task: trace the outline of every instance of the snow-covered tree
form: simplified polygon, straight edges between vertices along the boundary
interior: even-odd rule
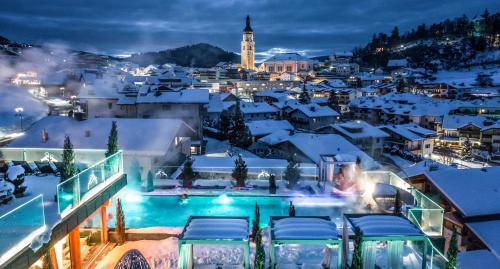
[[[300,170],[297,163],[292,159],[288,161],[288,164],[285,171],[284,178],[284,179],[288,181],[288,188],[294,188],[301,176],[300,171]]]
[[[239,187],[244,187],[247,176],[248,171],[247,166],[241,155],[239,155],[237,159],[235,161],[235,168],[233,169],[232,176],[236,181],[236,186]]]
[[[243,147],[247,147],[251,142],[249,137],[247,131],[244,121],[243,114],[242,114],[239,102],[237,102],[236,106],[235,111],[231,119],[231,129],[229,135],[229,142],[234,146]]]
[[[472,155],[472,145],[470,142],[469,138],[465,138],[465,139],[462,145],[460,155],[461,159],[464,160],[470,158]]]
[[[152,172],[150,170],[147,175],[146,188],[146,192],[150,192],[154,191],[154,177]]]
[[[303,86],[301,93],[299,95],[298,99],[301,104],[309,104],[310,102],[310,97],[308,92],[306,88],[306,81],[305,83],[304,81]]]
[[[452,237],[451,236],[450,242],[447,253],[447,257],[448,261],[445,266],[445,269],[456,269],[457,263],[458,246],[457,245],[457,232],[454,228],[453,230]]]
[[[118,152],[118,133],[116,121],[112,121],[112,124],[110,132],[108,137],[107,150],[105,154],[106,157],[108,157]]]
[[[219,125],[219,129],[222,133],[223,134],[227,136],[230,131],[231,125],[231,119],[228,111],[226,110],[224,110],[220,115],[218,125]]]
[[[478,73],[475,80],[476,80],[476,84],[481,87],[488,87],[493,85],[493,81],[491,77],[491,75],[482,73]]]
[[[10,183],[14,186],[13,195],[16,197],[21,197],[26,190],[27,186],[23,186],[24,180],[25,182],[24,174],[25,170],[24,169],[21,165],[16,165],[14,166],[10,166],[8,169],[6,176],[6,181]]]
[[[188,157],[185,162],[182,171],[183,188],[188,188],[192,187],[193,180],[195,176],[194,177],[194,172],[192,168],[193,161],[192,161],[191,157]]]
[[[257,203],[255,205],[254,214],[254,218],[252,224],[252,229],[251,234],[250,236],[252,240],[255,240],[256,236],[259,231],[260,227],[259,228],[260,222],[260,209]]]
[[[330,95],[328,101],[328,106],[334,110],[338,112],[340,112],[339,102],[339,98],[337,92],[334,90],[333,89],[330,93]]]
[[[61,182],[66,180],[70,178],[76,174],[77,170],[74,163],[75,163],[75,155],[71,141],[69,136],[65,136],[63,153],[62,158]]]
[[[361,230],[358,228],[353,232],[355,232],[354,243],[354,248],[352,256],[352,260],[351,269],[363,269],[362,245],[362,234]]]
[[[117,240],[119,245],[125,244],[124,243],[126,238],[125,237],[125,219],[124,215],[120,198],[117,199],[116,208],[116,226]]]

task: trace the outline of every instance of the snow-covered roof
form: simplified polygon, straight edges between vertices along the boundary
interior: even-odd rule
[[[411,222],[407,219],[401,216],[377,214],[371,215],[365,215],[356,217],[348,216],[348,220],[350,221],[353,226],[353,230],[358,228],[362,231],[363,237],[368,237],[372,236],[379,237],[406,236],[424,236],[426,235]]]
[[[348,154],[362,159],[362,168],[370,168],[377,165],[375,161],[369,156],[344,138],[339,135],[331,134],[296,133],[291,135],[288,131],[278,131],[262,138],[258,141],[270,145],[276,145],[284,142],[288,142],[295,146],[300,151],[312,161],[318,165],[320,162],[320,155],[331,155]]]
[[[498,201],[500,197],[500,182],[499,178],[500,172],[500,167],[489,167],[487,168],[451,169],[447,169],[432,171],[426,171],[425,175],[454,206],[466,217],[496,214],[500,214],[500,204]]]
[[[147,119],[125,118],[96,118],[83,121],[78,121],[68,117],[58,116],[49,116],[34,124],[24,135],[19,137],[9,144],[9,147],[22,148],[63,148],[63,144],[65,135],[69,135],[75,148],[84,149],[106,149],[110,129],[113,121],[117,121],[118,133],[118,147],[126,152],[142,152],[151,155],[156,155],[165,154],[177,136],[190,136],[195,132],[181,120],[173,119]],[[43,142],[40,135],[43,129],[48,133],[48,140]]]
[[[327,219],[318,217],[287,217],[279,219],[273,219],[271,224],[272,230],[272,240],[338,240],[339,236],[336,230],[337,228],[333,222]]]
[[[471,222],[465,223],[473,232],[486,246],[499,260],[500,265],[500,220],[493,220],[489,221]],[[497,200],[489,203],[498,203],[498,196]],[[500,212],[498,210],[497,214]]]
[[[221,95],[216,93],[217,94],[210,94],[209,98],[209,102],[207,106],[207,112],[210,113],[219,113],[223,111],[224,109],[223,103],[222,100]]]
[[[433,137],[436,135],[436,132],[432,130],[424,128],[416,124],[402,124],[398,125],[385,125],[378,128],[386,132],[398,134],[408,140],[412,141],[416,141],[425,139]]]
[[[124,86],[120,81],[109,78],[107,79],[100,79],[96,81],[96,83],[86,85],[83,87],[81,87],[79,93],[77,97],[81,99],[119,99],[121,95],[119,92]]]
[[[408,60],[406,59],[391,59],[393,60],[389,60],[387,64],[387,67],[407,67],[408,65]]]
[[[199,217],[191,217],[179,239],[182,240],[227,240],[248,241],[249,232],[248,225],[248,218],[235,218],[227,217],[223,218]]]
[[[491,268],[500,268],[500,258],[497,257],[489,251],[482,249],[484,250],[463,251],[458,253],[458,268],[463,269]]]
[[[295,112],[295,110],[300,111],[308,117],[334,117],[339,116],[339,113],[327,106],[321,106],[315,103],[306,104],[294,103],[289,105]]]
[[[167,91],[163,92],[159,95],[157,95],[156,91],[151,92],[145,95],[137,95],[137,103],[188,103],[209,104],[209,91],[202,89],[185,89],[187,90],[173,91]]]
[[[281,53],[273,56],[264,61],[266,63],[272,62],[289,61],[311,61],[311,62],[313,61],[297,53]]]
[[[286,101],[288,98],[289,91],[285,89],[265,89],[265,90],[255,93],[255,96],[262,97],[272,97],[278,100],[279,101]]]
[[[244,114],[268,113],[275,113],[279,111],[274,107],[265,102],[256,102],[258,103],[252,102],[241,102],[240,105],[241,112]]]
[[[252,121],[248,122],[245,124],[247,127],[250,133],[250,135],[254,136],[258,136],[267,135],[280,130],[292,130],[295,128],[286,120],[260,120],[256,121]]]
[[[407,166],[402,166],[401,168],[402,170],[398,175],[403,178],[410,177],[418,176],[419,175],[423,175],[426,171],[435,170],[456,169],[456,168],[437,162],[434,162],[430,160],[424,160],[417,163]]]
[[[371,125],[363,121],[356,120],[358,121],[353,121],[329,125],[338,132],[348,137],[353,139],[368,138],[372,137],[373,138],[382,138],[390,136],[378,128]]]
[[[356,98],[350,102],[349,106],[353,107],[362,108],[377,109],[382,111],[385,113],[393,115],[416,116],[443,116],[447,114],[452,110],[464,105],[472,105],[472,102],[468,102],[453,100],[433,99],[427,96],[407,93],[396,93],[389,93],[382,96],[367,96]]]
[[[481,115],[445,115],[443,118],[442,128],[448,130],[456,130],[465,126],[469,125],[473,125],[479,128],[483,128],[485,126],[484,122],[488,120],[487,118]]]

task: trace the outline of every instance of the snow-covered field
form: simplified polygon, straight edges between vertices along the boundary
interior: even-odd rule
[[[41,101],[32,96],[27,90],[10,85],[0,84],[0,138],[15,133],[20,132],[20,117],[16,115],[15,109],[19,107],[23,107],[23,128],[25,129],[35,122],[48,115],[48,107]]]

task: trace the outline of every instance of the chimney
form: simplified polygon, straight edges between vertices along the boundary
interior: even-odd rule
[[[91,135],[91,131],[89,130],[85,130],[85,137],[90,137]]]

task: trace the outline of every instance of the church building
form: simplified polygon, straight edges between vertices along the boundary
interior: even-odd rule
[[[246,18],[246,26],[243,31],[243,38],[241,44],[241,67],[245,69],[255,69],[255,58],[254,54],[255,50],[253,36],[253,31],[250,25],[250,18],[248,15]]]

